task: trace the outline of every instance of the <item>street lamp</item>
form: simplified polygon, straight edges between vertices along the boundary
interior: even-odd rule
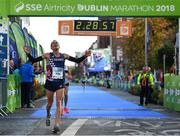
[[[145,19],[145,66],[148,66],[148,58],[147,45],[147,16]]]

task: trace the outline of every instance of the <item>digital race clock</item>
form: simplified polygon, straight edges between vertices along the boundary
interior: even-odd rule
[[[131,25],[131,21],[113,20],[60,20],[58,24],[58,31],[59,35],[70,35],[87,36],[131,36],[132,32],[131,30],[132,26]]]
[[[74,31],[116,31],[116,20],[74,20]]]

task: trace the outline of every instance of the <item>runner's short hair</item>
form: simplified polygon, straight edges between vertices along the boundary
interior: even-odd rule
[[[56,44],[56,45],[60,46],[58,41],[56,40],[54,40],[51,42],[51,47],[52,45],[52,44]]]

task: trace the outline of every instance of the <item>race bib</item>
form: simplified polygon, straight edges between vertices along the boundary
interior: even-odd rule
[[[52,70],[52,78],[55,79],[63,79],[63,68],[55,67],[53,67]]]

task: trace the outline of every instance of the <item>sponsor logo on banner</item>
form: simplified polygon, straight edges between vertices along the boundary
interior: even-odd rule
[[[64,34],[69,34],[70,32],[70,26],[68,25],[62,25],[61,28],[61,33]]]
[[[8,8],[9,10],[10,8],[10,13],[6,13],[9,15],[35,15],[33,14],[40,15],[72,15],[86,15],[90,16],[92,15],[101,16],[99,15],[105,16],[103,15],[110,16],[117,16],[121,15],[126,16],[158,16],[156,15],[163,16],[178,16],[179,14],[178,10],[179,8],[179,0],[171,0],[161,1],[155,2],[158,0],[150,0],[146,3],[145,4],[143,0],[135,0],[137,1],[131,0],[126,1],[108,0],[99,0],[98,3],[94,3],[94,1],[88,0],[66,1],[68,0],[43,0],[39,1],[35,0],[20,0],[16,1],[14,0],[7,2]],[[2,8],[3,7],[1,3],[0,8]],[[126,29],[122,29],[123,32]],[[8,0],[4,0],[2,1],[6,1]]]
[[[128,35],[128,27],[126,25],[122,25],[120,28],[120,33],[123,35]]]
[[[21,2],[19,3],[15,6],[15,10],[18,14],[21,10],[23,10],[25,6],[25,4]]]

